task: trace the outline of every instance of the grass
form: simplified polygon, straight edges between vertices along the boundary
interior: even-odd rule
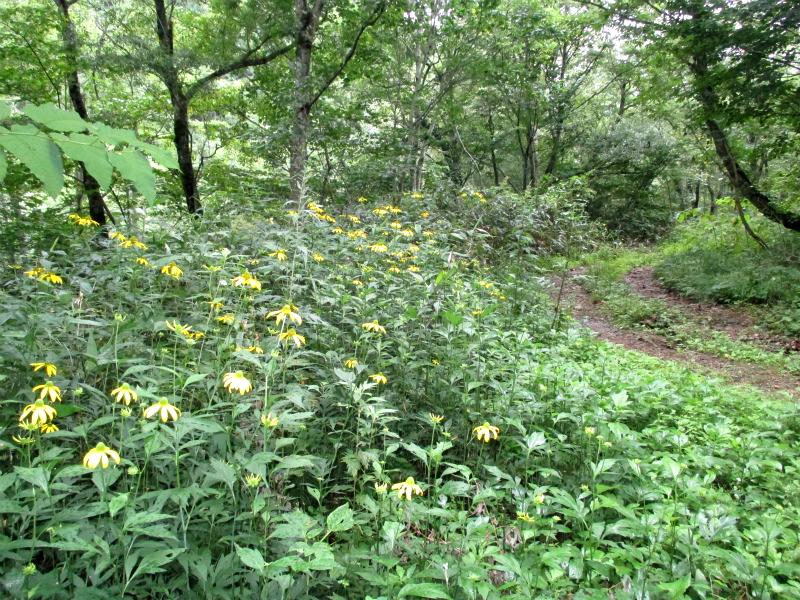
[[[203,222],[131,232],[106,244],[68,221],[49,223],[55,239],[2,272],[0,375],[3,381],[0,480],[0,583],[8,597],[69,598],[486,598],[715,597],[800,598],[800,443],[798,408],[590,338],[578,328],[551,331],[552,311],[527,262],[482,264],[469,255],[453,255],[448,215],[437,215],[427,199],[405,197],[371,202],[341,212],[310,206],[296,214],[277,211],[271,221],[254,214],[232,222],[208,209]],[[53,433],[18,418],[48,376],[28,366],[33,362],[51,362],[59,371],[49,378],[61,394]],[[88,468],[107,447],[119,453],[120,463]],[[38,266],[63,278],[61,285],[23,274]],[[116,388],[125,383],[137,394],[129,406]],[[476,428],[486,424],[489,441],[477,440]],[[139,250],[130,241],[135,233],[148,247]]]

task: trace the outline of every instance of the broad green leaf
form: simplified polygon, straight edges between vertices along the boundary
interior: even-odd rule
[[[268,563],[264,559],[262,553],[257,549],[247,548],[243,548],[236,544],[235,546],[237,555],[244,565],[253,569],[262,574],[263,574]]]
[[[0,120],[9,118],[11,111],[10,106],[4,101],[0,99]]]
[[[48,487],[49,475],[43,468],[39,467],[32,468],[20,467],[14,467],[14,470],[20,478],[40,488],[47,493]]]
[[[139,142],[136,137],[135,133],[129,130],[119,129],[100,123],[91,124],[91,130],[105,143],[111,146],[117,146],[121,144],[127,144],[135,147]]]
[[[668,583],[659,583],[658,588],[668,593],[670,598],[683,598],[685,593],[691,584],[691,579],[690,575],[686,575],[686,576],[678,580]]]
[[[22,112],[34,121],[52,130],[67,132],[76,132],[85,131],[88,127],[88,123],[81,118],[76,112],[62,109],[51,103],[47,103],[42,105],[28,104],[23,107]]]
[[[399,598],[409,597],[414,597],[434,599],[449,599],[450,597],[447,593],[445,588],[441,584],[429,583],[409,583],[402,587],[398,593]]]
[[[307,456],[293,455],[285,457],[276,465],[275,469],[284,469],[288,470],[293,469],[301,469],[313,467],[313,463]]]
[[[49,138],[32,125],[13,125],[10,130],[0,127],[0,145],[13,155],[30,170],[33,175],[42,182],[48,194],[52,197],[56,197],[60,192],[63,186],[63,162],[58,149]]]
[[[453,326],[459,326],[463,320],[463,315],[451,310],[444,310],[442,313],[443,318],[450,324]]]
[[[52,137],[56,143],[69,158],[83,163],[90,175],[98,181],[102,189],[106,189],[111,185],[113,169],[108,159],[109,154],[106,148],[94,137],[82,134],[73,134],[68,137],[61,134],[53,134]]]
[[[175,156],[171,151],[150,143],[139,141],[134,145],[146,154],[151,157],[152,160],[162,166],[169,169],[178,169],[179,165]]]
[[[328,531],[333,533],[342,531],[346,531],[350,529],[354,526],[353,512],[348,503],[338,507],[327,516],[326,523]]]
[[[109,154],[111,162],[124,178],[133,183],[136,188],[148,202],[152,202],[155,198],[156,194],[155,183],[155,176],[145,156],[136,150],[126,149],[120,152],[113,152]]]
[[[129,498],[129,493],[123,493],[115,496],[109,502],[109,513],[112,518],[121,510],[127,505]]]
[[[129,583],[138,576],[143,575],[160,573],[164,571],[163,566],[169,563],[186,549],[182,548],[174,548],[172,549],[150,551],[144,556],[136,569],[129,577]]]

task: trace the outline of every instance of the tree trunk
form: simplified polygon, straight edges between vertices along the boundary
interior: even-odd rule
[[[500,177],[496,153],[495,133],[492,114],[490,111],[488,119],[488,123],[490,135],[490,154],[493,173],[494,184],[497,188],[500,183]]]
[[[78,56],[78,50],[77,35],[69,13],[70,3],[66,0],[54,0],[62,16],[63,23],[62,32],[62,39],[64,46],[64,52],[68,66],[67,79],[67,86],[72,105],[81,118],[88,121],[88,115],[80,83],[77,60]],[[106,206],[101,192],[99,183],[87,170],[84,164],[80,163],[82,183],[84,191],[88,199],[90,217],[101,226],[106,225]]]
[[[690,64],[693,73],[698,87],[698,97],[705,114],[705,124],[714,145],[717,154],[723,165],[725,172],[732,187],[740,196],[748,200],[767,218],[791,230],[800,232],[800,214],[795,214],[785,210],[775,204],[752,183],[749,177],[734,156],[726,135],[721,126],[714,117],[722,112],[720,100],[715,90],[708,81],[708,62],[705,56],[695,54]]]

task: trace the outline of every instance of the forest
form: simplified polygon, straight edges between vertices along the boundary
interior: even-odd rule
[[[0,596],[21,599],[536,599],[800,599],[800,5],[794,0],[3,0],[0,4]]]

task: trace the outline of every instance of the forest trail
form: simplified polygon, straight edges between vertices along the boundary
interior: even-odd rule
[[[562,286],[561,276],[552,277],[551,295],[556,303],[560,294],[561,310],[572,314],[576,321],[594,332],[600,339],[665,360],[683,363],[693,369],[719,376],[733,384],[754,386],[768,393],[786,392],[800,400],[800,377],[784,370],[762,365],[733,360],[702,352],[679,348],[674,341],[654,331],[623,328],[615,324],[602,310],[602,302],[594,299],[578,280],[585,272],[584,267],[570,270]],[[679,296],[663,287],[653,276],[652,268],[638,267],[630,271],[624,279],[633,292],[642,296],[662,300],[671,306],[685,311],[711,329],[723,332],[740,341],[745,341],[772,351],[780,351],[788,347],[791,341],[776,335],[767,335],[757,329],[751,316],[742,311],[720,305],[696,302]]]

